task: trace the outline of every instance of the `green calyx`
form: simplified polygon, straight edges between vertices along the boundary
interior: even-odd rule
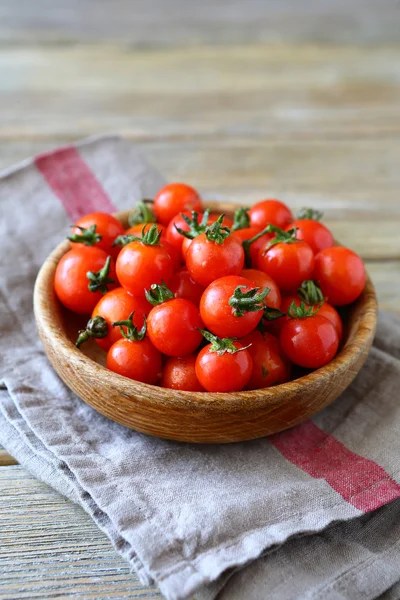
[[[316,305],[324,302],[324,297],[321,289],[314,280],[304,280],[297,292],[298,295],[302,301],[309,305]]]
[[[321,211],[307,207],[303,207],[298,213],[297,215],[297,219],[305,219],[314,220],[318,221],[322,219],[324,213]]]
[[[78,337],[75,345],[79,348],[81,344],[92,338],[100,339],[105,337],[108,333],[108,327],[107,323],[104,318],[100,316],[96,316],[96,317],[89,319],[85,329],[78,332]]]
[[[183,236],[189,239],[193,239],[202,233],[204,233],[206,229],[209,217],[210,209],[206,209],[200,222],[199,221],[199,215],[197,211],[192,211],[190,218],[188,215],[182,214],[181,215],[184,220],[189,227],[188,231],[183,230],[175,225],[174,226],[177,232]]]
[[[205,330],[198,329],[202,334],[206,340],[210,342],[209,352],[217,353],[218,355],[222,355],[226,353],[234,354],[248,348],[252,345],[250,343],[247,347],[237,348],[234,344],[235,339],[229,338],[220,338]]]
[[[114,241],[112,245],[113,247],[116,246],[124,247],[125,246],[133,241],[137,241],[139,239],[141,240],[141,238],[137,238],[138,237],[131,234],[122,234],[124,235],[119,235]]]
[[[82,243],[86,246],[92,246],[101,241],[102,237],[100,234],[96,233],[96,228],[98,227],[94,224],[88,228],[84,228],[76,225],[71,226],[79,229],[81,233],[79,234],[73,234],[67,237],[68,240],[75,243]]]
[[[151,204],[153,204],[153,200],[145,199],[140,202],[138,202],[133,211],[129,214],[128,221],[130,227],[134,227],[132,226],[143,223],[145,224],[150,223],[156,223],[156,216],[154,212],[151,207]]]
[[[279,243],[294,243],[298,242],[296,236],[297,228],[293,228],[287,231],[285,231],[278,227],[270,224],[265,229],[265,233],[274,233],[275,237],[268,242],[268,246],[267,250],[273,246]]]
[[[109,277],[109,274],[111,262],[111,258],[109,255],[106,260],[105,264],[103,268],[97,272],[87,271],[86,275],[89,280],[88,289],[92,292],[100,291],[103,295],[108,292],[107,286],[109,284],[114,283],[114,279]]]
[[[240,285],[235,288],[233,295],[229,299],[228,303],[233,309],[233,313],[235,317],[240,317],[244,315],[248,312],[257,312],[264,309],[264,305],[263,301],[270,291],[270,288],[266,288],[260,292],[260,288],[256,287],[251,289],[244,285]],[[248,289],[244,293],[242,289]]]
[[[163,281],[162,284],[152,284],[149,290],[145,290],[145,296],[148,302],[154,306],[156,306],[174,298],[174,294],[166,285]]]
[[[293,300],[289,307],[287,312],[287,316],[294,319],[298,319],[310,317],[315,316],[318,312],[322,306],[323,302],[316,306],[310,306],[307,308],[306,304],[302,301],[298,307]]]
[[[156,224],[151,225],[147,232],[145,231],[147,223],[145,223],[142,229],[142,233],[141,237],[130,234],[126,234],[118,236],[113,242],[113,246],[120,246],[122,247],[134,241],[140,242],[148,246],[153,246],[160,245],[160,239],[162,234],[162,230],[159,230]]]
[[[267,306],[264,307],[263,318],[267,321],[272,321],[281,317],[285,316],[285,313],[278,309]]]
[[[222,244],[226,238],[230,235],[230,229],[227,227],[222,225],[223,220],[225,215],[221,214],[215,222],[207,226],[205,230],[205,234],[208,240],[214,242],[218,244]]]
[[[235,231],[239,229],[242,229],[250,227],[249,208],[244,207],[240,207],[242,208],[237,209],[234,214],[234,220],[232,228],[232,231]]]
[[[133,341],[139,341],[143,340],[146,334],[147,326],[146,321],[146,317],[144,317],[144,322],[142,327],[140,330],[133,324],[133,319],[134,311],[129,316],[127,320],[123,320],[112,323],[113,327],[119,326],[121,334],[124,338]]]

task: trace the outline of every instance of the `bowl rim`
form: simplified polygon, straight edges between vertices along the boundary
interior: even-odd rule
[[[360,349],[364,349],[371,344],[371,339],[375,331],[378,305],[374,287],[368,275],[363,293],[354,303],[354,310],[362,303],[362,310],[358,325],[351,341],[345,343],[333,360],[326,365],[292,381],[267,388],[235,392],[194,392],[178,390],[147,384],[129,379],[111,371],[80,351],[67,336],[63,327],[60,306],[54,291],[54,277],[57,265],[62,256],[70,249],[70,242],[64,239],[45,260],[40,269],[35,282],[33,300],[35,318],[40,335],[45,334],[52,337],[53,348],[58,357],[68,362],[74,355],[83,364],[87,364],[91,370],[95,369],[100,378],[107,375],[110,384],[117,389],[122,381],[125,387],[130,384],[132,388],[132,398],[144,397],[150,404],[153,400],[155,405],[165,404],[171,409],[186,406],[189,399],[195,409],[221,410],[221,404],[225,402],[226,413],[241,410],[245,399],[249,410],[256,408],[261,404],[279,405],[282,401],[282,394],[299,393],[299,389],[317,381],[328,384],[334,373],[347,371],[356,360]],[[227,203],[206,203],[212,207],[231,213],[235,205]],[[114,214],[121,222],[125,222],[130,211],[122,211]],[[52,336],[55,328],[60,335]]]

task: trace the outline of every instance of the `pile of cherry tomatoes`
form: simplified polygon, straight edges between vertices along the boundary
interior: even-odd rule
[[[85,216],[76,223],[70,236],[71,248],[58,263],[55,276],[55,291],[62,304],[74,312],[91,315],[85,329],[78,333],[77,347],[92,337],[107,354],[106,364],[110,370],[140,382],[186,391],[231,392],[269,387],[290,380],[292,364],[311,370],[325,365],[336,355],[343,334],[342,320],[336,308],[354,302],[365,288],[365,271],[362,259],[348,248],[336,246],[331,232],[320,220],[323,214],[306,208],[295,218],[286,204],[274,199],[263,200],[250,208],[239,208],[232,219],[204,208],[199,194],[188,185],[174,183],[161,188],[154,200],[143,200],[131,214],[127,231],[113,215],[96,213]]]

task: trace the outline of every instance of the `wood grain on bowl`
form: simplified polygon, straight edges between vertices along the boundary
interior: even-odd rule
[[[349,309],[343,344],[335,359],[324,367],[294,381],[270,388],[232,393],[197,393],[177,391],[144,384],[125,378],[105,369],[101,362],[97,345],[89,342],[84,354],[74,346],[80,319],[66,313],[57,300],[53,289],[54,273],[59,260],[69,248],[69,241],[64,241],[55,249],[42,266],[37,278],[34,294],[34,308],[38,331],[48,357],[56,371],[69,388],[88,404],[109,418],[133,429],[162,438],[199,443],[224,443],[254,439],[282,431],[308,419],[336,399],[353,380],[366,360],[375,332],[377,312],[377,302],[374,288],[368,276],[363,295]],[[212,209],[229,214],[233,213],[234,205],[227,203],[209,203]],[[116,215],[126,226],[128,212]]]

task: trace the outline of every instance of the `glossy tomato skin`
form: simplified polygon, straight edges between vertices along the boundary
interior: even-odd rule
[[[281,304],[281,296],[279,288],[276,282],[268,275],[262,271],[255,269],[244,269],[241,274],[241,276],[251,281],[254,286],[259,287],[261,291],[267,287],[271,290],[265,298],[264,304],[269,307],[279,309]]]
[[[206,391],[211,392],[234,392],[242,390],[246,385],[250,379],[252,372],[252,360],[247,348],[233,354],[226,352],[220,355],[216,352],[210,352],[211,345],[207,345],[198,353],[195,365],[196,374],[199,381]],[[234,342],[235,348],[245,348],[240,342]]]
[[[248,351],[252,358],[253,364],[252,375],[246,387],[248,390],[260,389],[287,382],[290,378],[290,363],[280,350],[279,340],[269,333],[262,334],[258,331],[254,331],[239,341],[245,346],[249,346]]]
[[[133,311],[133,324],[140,330],[143,326],[145,314],[147,315],[151,306],[143,297],[135,297],[130,294],[123,288],[119,287],[109,292],[102,297],[95,307],[92,314],[92,318],[99,316],[103,317],[107,323],[108,329],[107,335],[103,338],[94,339],[103,350],[107,351],[116,341],[122,338],[119,326],[113,327],[111,323],[127,319]]]
[[[133,241],[122,248],[121,252],[118,256],[116,266],[117,273],[120,284],[129,292],[135,295],[143,296],[145,290],[150,289],[151,284],[160,284],[164,281],[168,283],[174,271],[174,263],[168,251],[162,244],[156,245],[146,245],[141,242]]]
[[[102,239],[98,242],[96,242],[95,246],[103,250],[114,259],[116,259],[120,249],[119,247],[113,247],[112,244],[117,236],[124,234],[124,229],[121,223],[113,216],[107,213],[99,212],[95,212],[84,216],[77,221],[74,225],[87,229],[96,224],[96,233],[102,236]],[[72,234],[80,235],[83,232],[77,227],[72,228]],[[70,242],[73,249],[74,247],[78,248],[85,245],[81,243]]]
[[[198,380],[195,370],[195,364],[197,356],[194,354],[193,354],[182,357],[169,357],[165,363],[161,382],[161,386],[165,388],[174,389],[185,391],[199,392],[204,391],[204,389]]]
[[[315,255],[322,250],[334,246],[335,242],[332,234],[328,228],[322,223],[316,220],[310,219],[300,219],[295,221],[285,229],[288,231],[294,227],[298,228],[296,232],[296,239],[305,241],[312,249]]]
[[[178,271],[172,277],[169,284],[169,289],[174,293],[176,298],[184,298],[190,301],[197,306],[200,304],[201,297],[204,291],[204,287],[195,282],[191,277],[189,271],[185,270]]]
[[[81,314],[90,314],[103,295],[100,291],[91,292],[89,289],[89,280],[86,275],[88,271],[97,272],[103,268],[106,262],[108,256],[106,252],[94,246],[80,246],[72,249],[65,254],[58,263],[56,270],[54,283],[56,295],[62,304],[74,312]],[[109,275],[110,278],[114,279],[114,283],[106,285],[108,290],[113,289],[118,285],[114,261],[111,260]]]
[[[285,229],[287,225],[293,221],[293,215],[289,208],[281,201],[274,199],[266,199],[255,204],[250,208],[249,213],[251,227],[256,227],[261,230],[269,224],[275,225],[280,228]]]
[[[200,315],[206,327],[214,334],[221,338],[240,338],[248,334],[257,326],[261,319],[263,314],[262,310],[254,312],[247,312],[241,316],[234,316],[234,310],[229,304],[229,300],[238,286],[243,286],[245,292],[255,287],[249,280],[239,276],[227,276],[216,280],[209,285],[205,290],[201,298],[200,305]]]
[[[314,369],[322,367],[332,360],[337,351],[339,343],[339,339],[335,328],[329,320],[317,314],[310,317],[289,319],[283,327],[280,336],[280,342],[283,351],[292,362],[302,367]]]
[[[198,193],[194,188],[182,183],[172,183],[163,187],[157,194],[154,200],[153,209],[159,222],[166,226],[177,214],[186,211],[201,211],[202,208],[201,199]]]
[[[239,275],[244,266],[244,251],[241,242],[237,237],[230,235],[220,244],[208,240],[205,233],[194,238],[187,251],[186,258],[186,264],[191,276],[196,282],[205,287],[211,283],[216,279],[229,275]]]
[[[286,292],[297,290],[305,279],[311,279],[314,269],[314,255],[309,245],[304,242],[300,241],[298,242],[288,243],[280,242],[268,248],[268,243],[260,252],[258,262],[258,268],[272,277],[279,287],[281,291]]]
[[[205,328],[201,319],[198,307],[188,300],[180,298],[175,298],[153,307],[148,316],[147,325],[148,336],[153,344],[159,351],[168,356],[184,356],[193,353],[200,344],[203,338],[199,330]]]
[[[158,383],[161,377],[162,365],[162,360],[160,352],[152,345],[149,339],[146,337],[140,341],[133,341],[126,339],[120,339],[112,345],[107,354],[106,365],[108,369],[121,375],[140,382],[153,385]]]
[[[354,252],[347,248],[337,246],[320,251],[315,258],[315,266],[313,278],[317,281],[321,288],[324,295],[330,303],[336,306],[346,305],[355,301],[361,294],[365,286],[366,276],[364,264],[361,258]]]

